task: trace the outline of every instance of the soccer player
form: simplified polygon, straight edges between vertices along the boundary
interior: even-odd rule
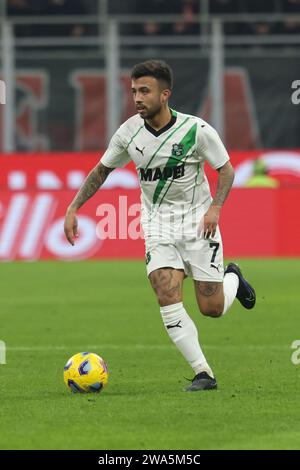
[[[217,382],[200,346],[196,326],[184,308],[182,294],[183,281],[186,276],[193,277],[197,302],[202,315],[218,317],[226,313],[236,297],[247,310],[253,308],[256,300],[255,291],[244,278],[238,265],[229,263],[224,273],[222,242],[218,224],[221,209],[233,183],[234,173],[228,154],[217,133],[208,123],[197,117],[178,112],[170,108],[168,104],[172,88],[172,70],[164,61],[150,60],[134,66],[131,75],[133,97],[137,113],[120,126],[112,138],[108,148],[99,162],[89,174],[67,210],[64,228],[66,237],[73,246],[77,233],[77,211],[88,199],[92,197],[115,168],[122,167],[133,159],[140,179],[142,210],[141,221],[145,238],[147,274],[157,297],[163,322],[168,334],[194,371],[195,377],[185,391],[217,389]],[[210,190],[203,168],[205,161],[218,172],[218,182],[215,197],[211,197]]]

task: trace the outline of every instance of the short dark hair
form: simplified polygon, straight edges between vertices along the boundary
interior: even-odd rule
[[[159,80],[164,82],[170,90],[172,90],[173,84],[173,73],[171,68],[168,64],[163,61],[157,60],[148,60],[141,63],[136,64],[133,68],[131,74],[131,79],[136,79],[147,76],[151,76]]]

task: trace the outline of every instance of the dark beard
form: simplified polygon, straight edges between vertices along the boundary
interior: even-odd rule
[[[148,112],[146,116],[142,119],[150,119],[150,120],[154,118],[161,110],[162,107],[161,106],[159,107],[155,110]]]

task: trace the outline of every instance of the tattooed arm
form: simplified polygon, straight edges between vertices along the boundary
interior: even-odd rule
[[[204,216],[204,237],[208,238],[215,235],[218,222],[219,221],[220,211],[228,195],[232,185],[234,178],[234,169],[229,161],[218,170],[219,174],[216,193],[210,207],[207,212]]]
[[[74,245],[74,240],[78,235],[78,224],[77,220],[76,213],[81,206],[89,199],[95,194],[100,187],[105,181],[107,177],[114,169],[104,166],[100,161],[89,174],[83,183],[71,204],[70,205],[67,210],[65,218],[64,227],[65,236],[71,245]]]

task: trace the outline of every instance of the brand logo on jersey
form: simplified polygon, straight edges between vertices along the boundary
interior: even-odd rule
[[[184,153],[184,148],[183,144],[179,143],[180,144],[173,144],[172,149],[172,155],[177,157],[181,157]]]
[[[166,167],[162,169],[159,168],[151,169],[150,168],[146,169],[141,168],[140,171],[140,177],[141,181],[146,181],[167,180],[168,178],[177,179],[183,177],[185,173],[185,164],[184,164],[172,167]]]
[[[144,149],[139,149],[136,145],[136,150],[142,154],[144,157],[144,152],[143,154],[145,147],[142,148]]]

